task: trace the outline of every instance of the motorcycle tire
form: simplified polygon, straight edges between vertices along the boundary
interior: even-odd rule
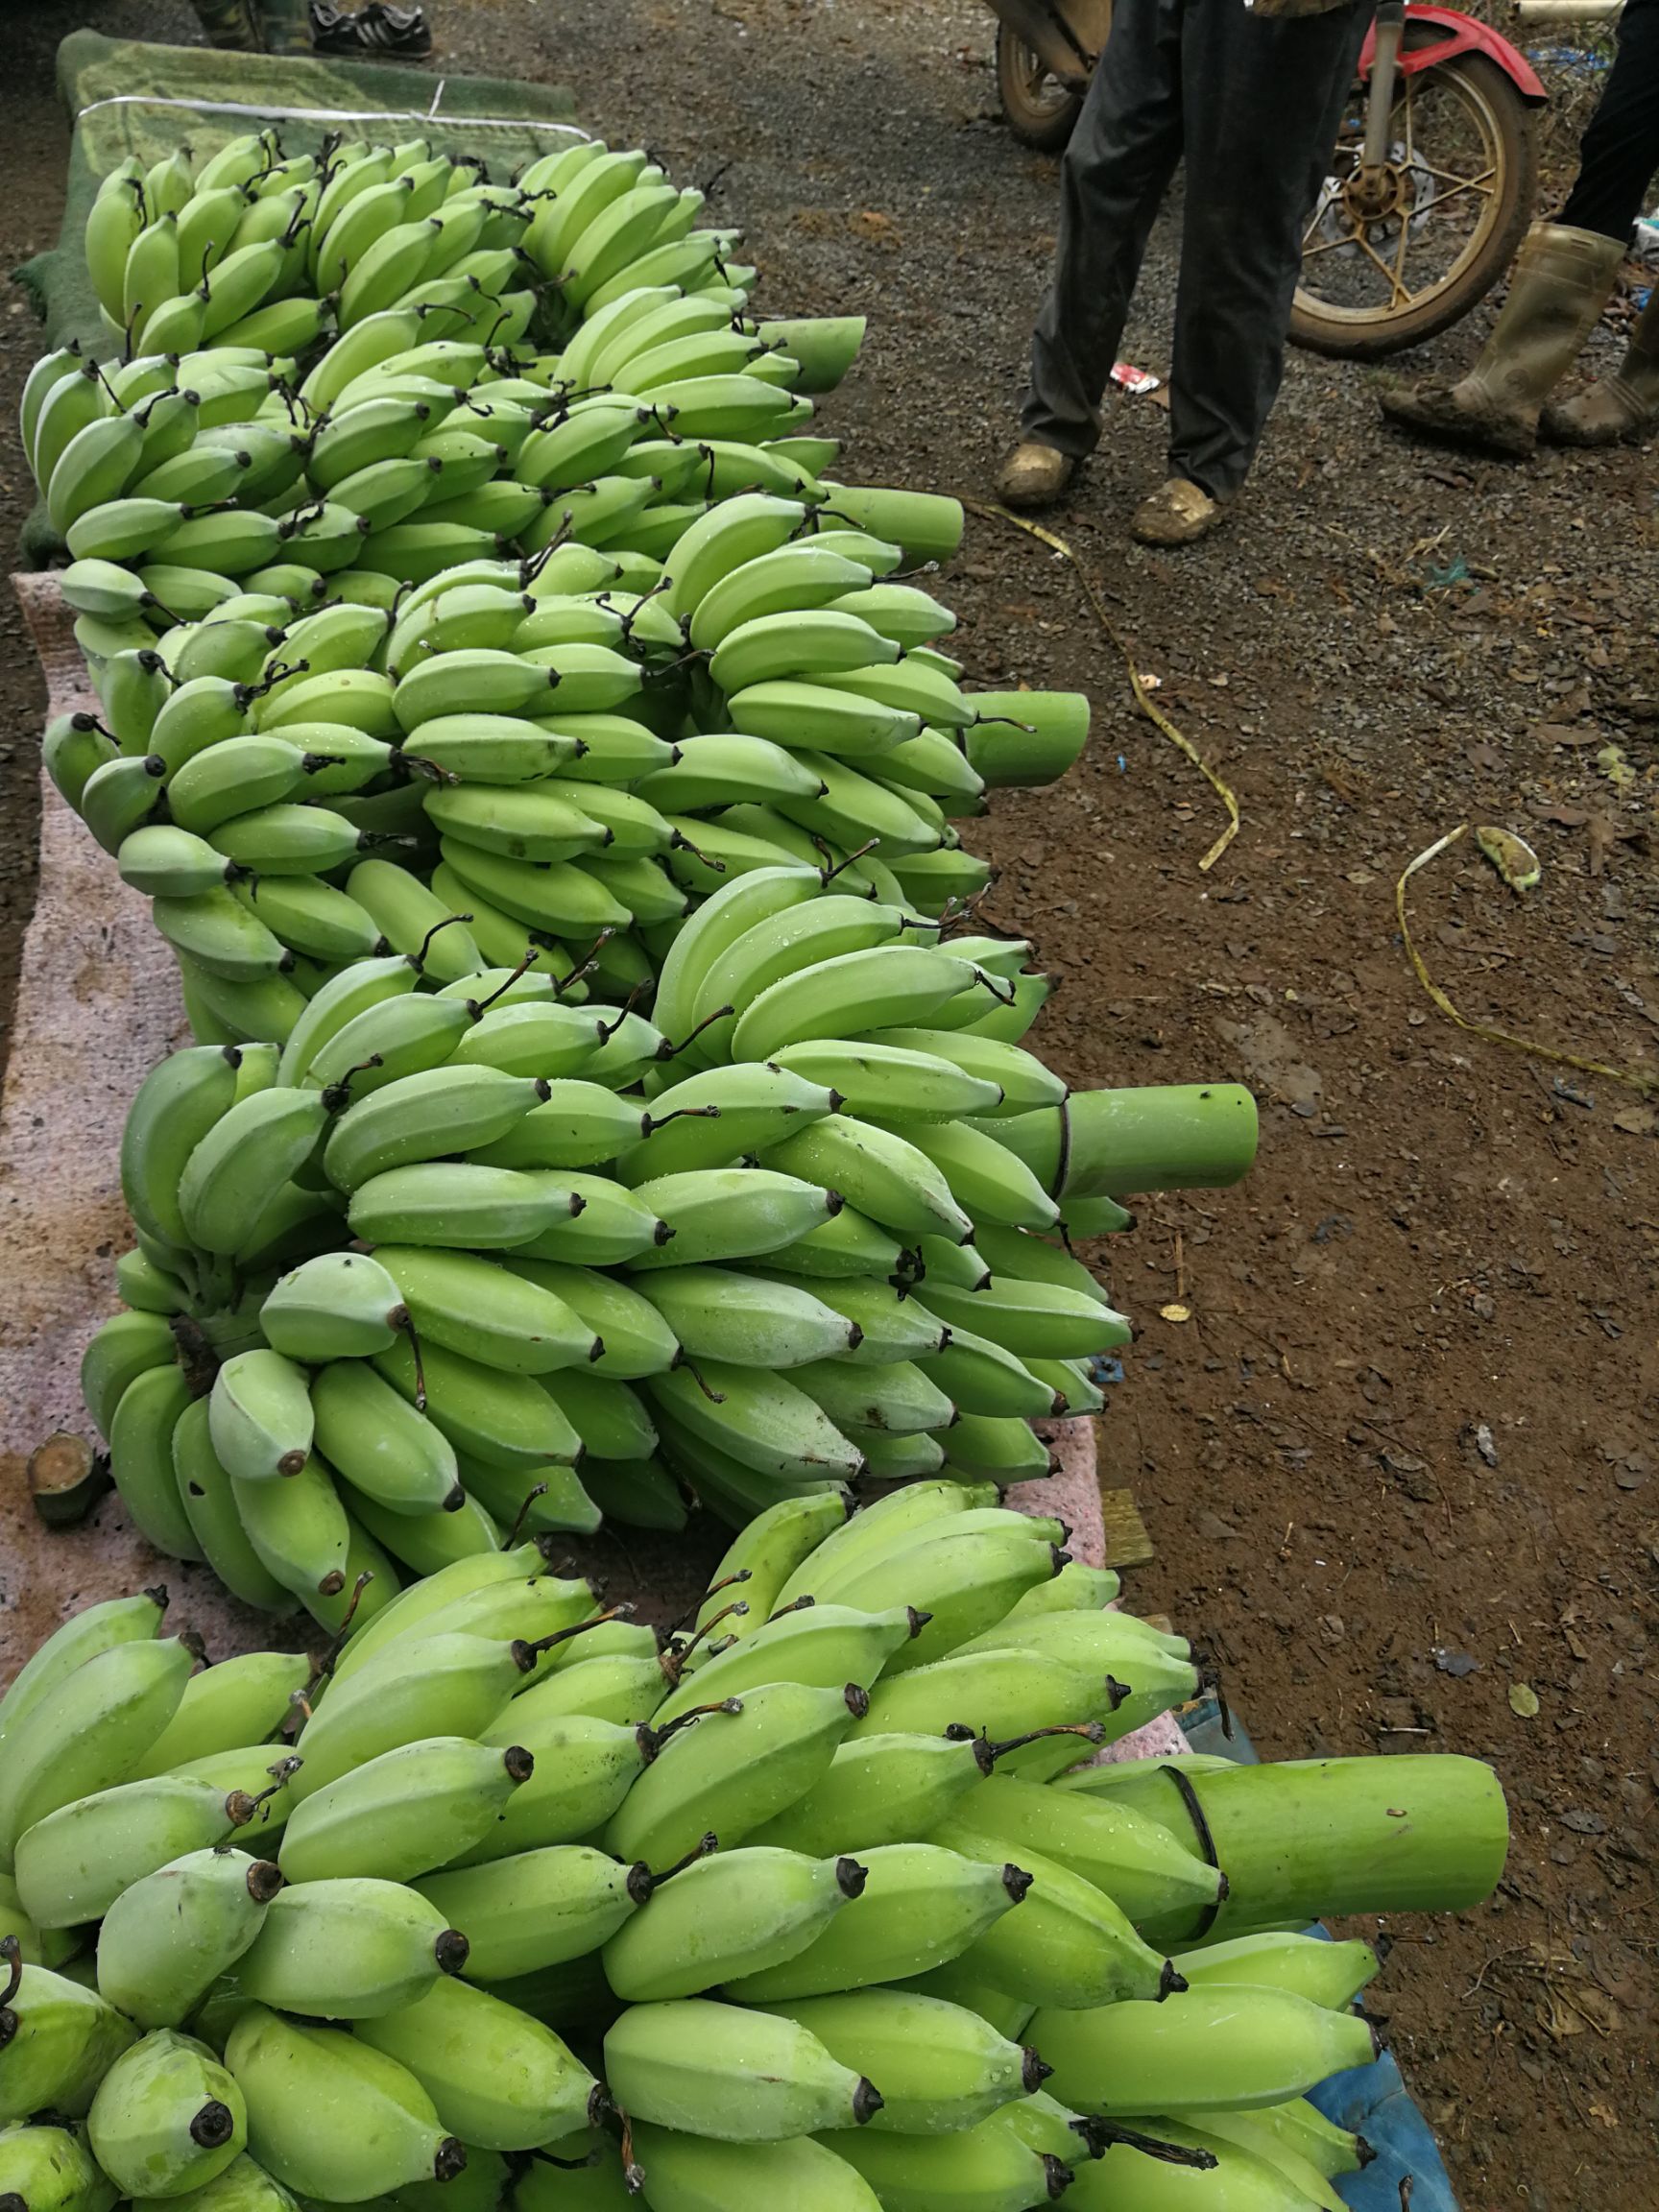
[[[1004,24],[998,24],[996,45],[996,73],[1001,108],[1010,131],[1022,143],[1041,152],[1062,152],[1069,140],[1082,106],[1082,94],[1063,84],[1047,71],[1038,55]]]
[[[1335,312],[1299,287],[1291,314],[1289,338],[1300,349],[1330,357],[1365,361],[1381,359],[1430,340],[1468,314],[1504,275],[1534,214],[1538,193],[1538,151],[1534,113],[1504,71],[1481,54],[1463,54],[1422,73],[1420,84],[1436,75],[1457,81],[1456,91],[1468,106],[1485,114],[1491,132],[1501,181],[1492,217],[1469,252],[1441,280],[1401,309],[1360,314]],[[1432,29],[1407,30],[1406,44],[1409,51],[1437,42]]]

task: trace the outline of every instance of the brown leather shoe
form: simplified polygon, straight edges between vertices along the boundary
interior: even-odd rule
[[[1007,506],[1018,509],[1040,509],[1061,498],[1079,468],[1076,458],[1035,441],[1021,441],[1002,464],[996,482],[997,496]]]
[[[1208,534],[1220,520],[1225,510],[1197,486],[1186,479],[1171,478],[1141,502],[1130,522],[1131,535],[1140,543],[1162,546],[1176,546],[1190,543]]]

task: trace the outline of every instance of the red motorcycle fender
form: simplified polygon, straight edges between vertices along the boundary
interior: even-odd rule
[[[1433,42],[1403,50],[1397,62],[1402,75],[1410,75],[1439,65],[1460,54],[1477,51],[1491,60],[1509,78],[1522,101],[1533,105],[1545,105],[1549,97],[1539,78],[1518,49],[1489,25],[1454,9],[1411,0],[1406,11],[1406,26],[1428,25],[1446,35]],[[1358,63],[1360,81],[1368,80],[1375,50],[1375,26],[1367,32]]]

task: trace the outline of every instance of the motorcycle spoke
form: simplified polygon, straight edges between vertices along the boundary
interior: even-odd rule
[[[1475,176],[1461,177],[1455,172],[1440,169],[1426,161],[1419,164],[1425,173],[1450,185],[1451,189],[1437,194],[1429,206],[1437,206],[1459,192],[1486,187],[1497,175],[1496,166],[1490,164]]]
[[[1351,231],[1342,237],[1327,239],[1319,243],[1310,245],[1304,243],[1303,261],[1345,249],[1356,242],[1358,233]],[[1311,226],[1308,235],[1311,236]]]
[[[1378,254],[1367,237],[1362,232],[1355,232],[1353,241],[1375,265],[1390,287],[1389,310],[1391,310],[1410,298],[1382,256]]]

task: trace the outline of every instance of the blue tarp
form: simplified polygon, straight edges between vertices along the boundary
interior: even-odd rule
[[[1455,2197],[1432,2132],[1411,2097],[1394,2059],[1385,2053],[1371,2064],[1334,2075],[1310,2092],[1310,2100],[1333,2122],[1366,2138],[1378,2155],[1361,2173],[1339,2177],[1334,2186],[1353,2212],[1401,2212],[1401,2179],[1410,2176],[1410,2212],[1457,2212]],[[1206,1697],[1179,1717],[1192,1750],[1256,1764],[1259,1756],[1234,1712],[1231,1716],[1232,1736],[1224,1736],[1219,1702]],[[1328,1936],[1330,1932],[1317,1924],[1309,1932]]]

